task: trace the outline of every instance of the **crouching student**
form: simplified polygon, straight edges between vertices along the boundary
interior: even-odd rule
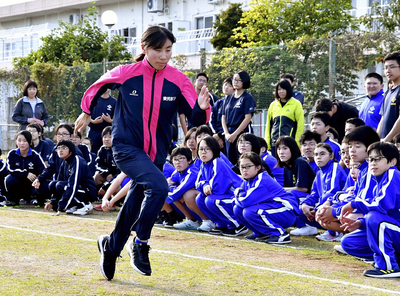
[[[234,190],[239,187],[242,181],[220,157],[220,150],[218,142],[212,137],[204,137],[198,144],[198,154],[199,158],[202,162],[201,168],[196,181],[196,189],[200,192],[196,198],[196,202],[200,210],[212,220],[210,221],[204,221],[198,230],[203,231],[211,231],[212,234],[221,234],[229,236],[236,236],[244,234],[249,231],[245,226],[238,223],[233,216],[233,200]]]
[[[268,151],[268,147],[267,143],[264,138],[260,137],[257,137],[259,141],[260,145],[260,152],[259,154],[261,158],[268,166],[271,170],[272,174],[277,182],[282,186],[283,186],[284,182],[284,169],[278,166],[278,162],[276,158]]]
[[[292,194],[288,192],[265,172],[262,169],[260,156],[253,152],[249,152],[241,155],[239,160],[241,173],[244,180],[241,186],[236,189],[234,200],[235,205],[233,210],[235,218],[249,229],[253,231],[252,235],[246,236],[247,239],[262,241],[275,244],[285,244],[291,242],[290,235],[284,229],[293,225],[296,220],[296,215],[299,211],[298,199]]]
[[[364,271],[364,275],[369,277],[384,278],[400,277],[400,269],[398,263],[400,251],[400,173],[396,167],[399,163],[399,153],[397,149],[393,144],[385,142],[377,142],[368,147],[368,157],[370,172],[376,178],[377,184],[373,190],[372,194],[368,193],[364,198],[357,196],[354,200],[342,207],[339,219],[342,223],[343,228],[351,232],[343,237],[341,244],[344,251],[351,255],[368,260],[374,261],[374,269]],[[362,218],[354,219],[348,217],[355,210],[363,214]]]
[[[50,190],[52,194],[51,202],[45,205],[45,210],[48,211],[52,208],[58,212],[54,216],[59,216],[61,212],[65,212],[68,214],[85,215],[93,209],[91,202],[96,198],[96,190],[94,182],[86,162],[82,157],[77,155],[75,146],[70,140],[63,140],[57,143],[56,149],[59,157],[64,160],[61,166],[59,175],[57,180],[51,182],[49,185]],[[37,189],[40,185],[41,179],[40,175],[33,185]]]
[[[301,208],[302,212],[299,216],[300,221],[296,222],[297,229],[291,231],[290,235],[312,235],[317,234],[317,228],[322,228],[320,224],[315,221],[315,214],[319,206],[323,204],[329,197],[333,196],[342,189],[346,181],[346,174],[338,163],[333,161],[334,155],[331,146],[326,143],[318,143],[314,151],[314,160],[319,169],[314,180],[312,187],[311,192],[303,202],[302,201]],[[335,235],[334,231],[330,235]]]

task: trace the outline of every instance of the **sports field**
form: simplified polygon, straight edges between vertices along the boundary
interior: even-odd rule
[[[41,209],[29,207],[18,209],[0,208],[0,295],[319,295],[389,295],[400,294],[400,279],[379,279],[367,278],[362,275],[362,271],[372,266],[348,256],[337,254],[333,249],[334,243],[319,242],[313,237],[292,237],[292,243],[283,247],[247,241],[242,238],[229,238],[204,234],[194,231],[183,231],[155,227],[150,242],[152,249],[149,256],[152,264],[153,274],[149,277],[140,276],[130,267],[129,258],[125,250],[117,263],[115,278],[111,281],[104,280],[100,272],[96,238],[101,234],[109,234],[112,230],[117,213],[95,213],[82,217],[63,215],[55,218]]]

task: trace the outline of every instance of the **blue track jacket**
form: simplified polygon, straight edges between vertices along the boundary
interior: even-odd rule
[[[10,174],[17,178],[27,178],[29,172],[37,176],[42,173],[45,168],[45,164],[41,156],[37,152],[30,148],[26,157],[22,157],[20,153],[20,149],[19,148],[12,150],[8,153],[7,160],[7,167],[9,174]]]
[[[170,191],[166,200],[166,202],[170,204],[181,199],[184,193],[193,188],[195,188],[195,184],[197,179],[197,176],[199,171],[197,167],[192,164],[191,163],[186,170],[180,173],[176,169],[173,173],[170,180],[176,184],[170,186]]]

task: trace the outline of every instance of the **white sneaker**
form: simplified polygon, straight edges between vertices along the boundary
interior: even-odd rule
[[[189,219],[187,219],[180,223],[173,224],[173,226],[175,229],[184,230],[196,230],[200,225],[201,224],[197,221],[195,221],[195,222]]]
[[[91,203],[90,203],[84,207],[80,208],[73,212],[74,215],[84,215],[88,214],[92,209],[93,211],[93,207]]]
[[[306,226],[292,230],[291,232],[290,230],[290,235],[299,236],[306,236],[318,234],[317,228],[307,225]]]
[[[343,236],[343,233],[335,233],[335,236],[330,235],[328,231],[325,231],[323,234],[316,236],[316,239],[320,241],[336,242],[340,242]]]
[[[341,246],[342,245],[335,245],[334,248],[334,250],[338,252],[339,253],[348,255],[346,254],[349,254],[345,251],[344,250]]]
[[[72,214],[77,210],[77,206],[74,206],[70,208],[71,209],[66,210],[66,214]]]
[[[202,224],[197,228],[198,231],[209,232],[210,230],[215,228],[217,226],[210,220],[203,220]]]

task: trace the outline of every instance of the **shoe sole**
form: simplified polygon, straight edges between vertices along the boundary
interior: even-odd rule
[[[101,235],[103,236],[99,236],[97,240],[97,244],[99,251],[101,255],[100,262],[100,269],[103,276],[103,277],[109,281],[113,280],[111,279],[113,278],[108,278],[105,273],[103,269],[104,261],[104,248],[103,244],[100,243],[100,241],[103,242],[105,237],[109,237],[106,235]]]
[[[129,257],[130,257],[130,264],[133,269],[138,273],[144,276],[151,276],[151,273],[146,273],[137,268],[135,264],[134,263],[134,257],[132,252],[133,246],[133,240],[126,245],[126,249]]]
[[[277,242],[267,242],[265,243],[272,244],[286,244],[291,243],[291,240],[287,241]]]
[[[390,274],[378,275],[364,274],[364,276],[376,278],[399,278],[400,276],[400,274],[398,273],[394,273],[396,274]]]

